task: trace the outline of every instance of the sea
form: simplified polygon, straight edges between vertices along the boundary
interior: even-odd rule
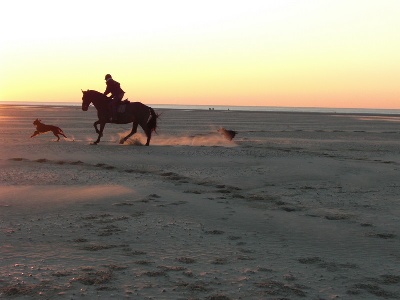
[[[165,104],[146,104],[154,108],[165,109],[194,110],[206,110],[229,111],[252,111],[275,112],[281,112],[326,113],[351,114],[359,114],[400,115],[400,109],[385,109],[363,108],[338,108],[316,107],[291,107],[269,106],[231,106],[217,105],[213,106],[207,105],[187,105]],[[81,106],[81,103],[77,102],[27,102],[5,101],[0,101],[0,104],[8,105],[29,106],[50,106],[54,107],[73,106]]]

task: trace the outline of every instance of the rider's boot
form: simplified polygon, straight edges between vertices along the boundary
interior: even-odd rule
[[[113,105],[112,108],[112,118],[111,116],[110,121],[115,122],[117,121],[117,109],[116,105]]]

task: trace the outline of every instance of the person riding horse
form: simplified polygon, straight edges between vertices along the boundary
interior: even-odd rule
[[[120,83],[114,80],[110,74],[106,74],[105,77],[107,87],[104,93],[107,96],[110,92],[111,94],[111,98],[112,98],[111,102],[112,120],[112,121],[116,121],[117,119],[117,109],[118,105],[121,101],[125,93],[120,86]]]
[[[82,91],[83,94],[82,99],[82,110],[87,112],[91,103],[97,110],[98,120],[93,125],[98,136],[96,141],[92,144],[98,144],[103,135],[103,131],[107,123],[125,124],[132,123],[132,129],[129,134],[120,140],[121,145],[125,142],[133,135],[137,132],[138,125],[140,125],[147,137],[146,146],[149,145],[153,130],[156,133],[157,125],[157,120],[159,116],[154,110],[154,109],[140,102],[131,102],[127,103],[125,110],[124,118],[119,119],[118,122],[110,122],[109,98],[103,93],[93,90]]]

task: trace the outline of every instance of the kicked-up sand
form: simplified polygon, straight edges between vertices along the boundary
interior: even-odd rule
[[[0,298],[13,299],[205,299],[215,300],[236,299],[400,299],[400,116],[300,113],[155,109],[160,115],[158,132],[153,137],[149,147],[142,146],[145,140],[141,130],[125,145],[118,145],[119,138],[130,131],[130,125],[107,125],[100,145],[90,145],[97,137],[92,124],[96,119],[94,107],[85,113],[79,107],[23,106],[1,105],[0,113]],[[32,123],[37,117],[45,123],[61,127],[68,138],[58,141],[51,133],[29,138],[35,129]],[[218,132],[221,127],[239,132],[231,142]]]

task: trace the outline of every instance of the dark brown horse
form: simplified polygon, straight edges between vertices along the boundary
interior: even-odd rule
[[[103,134],[103,131],[106,123],[123,124],[133,123],[131,132],[125,137],[120,140],[120,144],[123,144],[126,140],[137,132],[138,125],[141,126],[147,137],[146,147],[150,142],[152,131],[155,131],[157,127],[157,120],[158,116],[152,108],[143,104],[140,102],[133,102],[126,105],[125,113],[115,122],[110,121],[111,114],[110,107],[110,99],[102,93],[94,90],[83,91],[82,104],[82,110],[87,111],[90,104],[93,103],[94,107],[97,109],[98,119],[93,125],[99,138],[92,144],[98,144]],[[99,123],[101,128],[96,127]]]

